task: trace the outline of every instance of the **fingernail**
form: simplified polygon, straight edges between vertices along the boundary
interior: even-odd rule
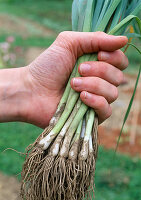
[[[101,51],[100,56],[102,60],[106,60],[110,58],[110,57],[109,53],[105,52],[102,52]]]
[[[73,85],[74,87],[79,86],[81,85],[82,81],[80,78],[73,78]]]
[[[87,92],[83,92],[83,96],[86,100],[87,96]]]
[[[126,38],[128,37],[125,36],[116,36],[116,38],[123,38],[121,39]]]
[[[91,94],[87,92],[86,97],[87,99],[91,99],[92,95]]]
[[[91,99],[92,95],[90,93],[86,92],[83,93],[85,99]]]
[[[82,64],[81,63],[80,68],[81,73],[85,73],[90,70],[91,66],[88,64]]]

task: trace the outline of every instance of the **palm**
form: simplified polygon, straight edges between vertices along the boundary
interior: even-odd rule
[[[45,87],[52,92],[53,92],[54,89],[59,94],[62,89],[64,89],[66,82],[72,70],[73,66],[75,62],[74,57],[70,51],[62,47],[56,46],[54,44],[53,48],[52,46],[40,55],[32,64],[31,71],[35,79],[39,79],[37,80],[40,81],[40,84]]]
[[[65,86],[71,72],[75,62],[74,57],[70,51],[63,48],[64,47],[55,46],[55,44],[52,48],[52,46],[40,55],[29,67],[32,77],[34,84],[33,83],[36,93],[36,101],[38,97],[38,102],[40,102],[40,107],[38,110],[37,117],[34,111],[37,110],[36,105],[33,101],[33,105],[32,103],[33,111],[33,115],[35,122],[37,119],[39,126],[46,126],[48,123],[48,119],[46,122],[46,116],[49,116],[49,120],[55,111],[63,92],[65,88]],[[50,105],[50,109],[48,111],[47,109]],[[39,118],[38,116],[40,116],[40,120]]]

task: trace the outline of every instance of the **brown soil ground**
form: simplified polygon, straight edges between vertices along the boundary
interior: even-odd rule
[[[25,59],[25,64],[29,65],[28,64],[30,63],[37,57],[46,49],[44,48],[35,47],[31,47],[27,49],[24,55]]]
[[[1,34],[4,33],[12,34],[17,32],[18,30],[18,34],[24,37],[34,36],[52,36],[56,34],[51,30],[45,27],[44,27],[37,23],[30,20],[27,20],[22,18],[16,17],[12,15],[2,14],[0,14],[0,20]]]
[[[110,148],[115,149],[121,128],[125,113],[127,109],[127,105],[129,104],[129,101],[133,92],[134,87],[137,75],[126,75],[126,84],[123,85],[119,87],[119,97],[117,101],[112,104],[113,113],[111,117],[105,122],[101,125],[99,127],[99,144],[103,145],[105,148],[112,149]],[[141,92],[140,94],[141,88],[141,81],[140,79],[138,86],[134,101],[128,118],[126,123],[119,143],[118,150],[119,152],[133,156],[137,156],[141,157]]]
[[[133,156],[137,156],[141,157],[141,135],[138,135],[136,136],[134,144],[130,144],[130,134],[128,133],[123,133],[120,140],[118,148],[118,152],[120,152],[129,155]],[[117,141],[119,134],[119,129],[115,130],[112,131],[110,135],[109,132],[109,130],[107,130],[103,127],[100,127],[99,130],[99,144],[103,146],[108,149],[115,149],[116,147]]]
[[[17,195],[19,192],[20,188],[20,184],[17,180],[17,179],[13,177],[9,177],[5,175],[1,174],[0,175],[0,200],[20,200],[19,196]]]

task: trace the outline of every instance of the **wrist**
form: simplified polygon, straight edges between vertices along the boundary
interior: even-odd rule
[[[28,107],[28,103],[30,98],[30,91],[28,88],[28,84],[26,76],[28,75],[26,68],[27,67],[21,67],[23,68],[4,69],[0,70],[0,122],[17,121],[24,121],[24,117],[26,114],[26,108]]]

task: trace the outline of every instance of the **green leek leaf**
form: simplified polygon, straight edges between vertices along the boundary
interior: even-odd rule
[[[79,31],[83,31],[84,20],[85,18],[87,4],[87,0],[79,0],[79,11],[78,9],[79,14],[78,27],[77,31],[78,30]]]
[[[138,17],[133,15],[130,15],[128,16],[124,19],[110,31],[108,34],[113,35],[117,33],[122,27],[130,22],[131,22],[131,20],[135,19],[138,25],[140,32],[141,34],[141,22],[139,21],[141,21]]]
[[[88,0],[87,3],[87,5],[85,17],[83,28],[83,32],[91,32],[92,21],[93,17],[93,9],[95,4],[95,0]]]
[[[92,25],[92,31],[94,31],[96,24],[98,20],[99,16],[101,12],[102,7],[104,2],[104,0],[100,0],[102,1],[97,1],[94,13]]]
[[[141,38],[141,34],[133,33],[128,33],[126,34],[123,35],[129,38]]]
[[[72,6],[72,30],[75,31],[78,29],[78,0],[74,0]]]
[[[111,0],[105,0],[104,4],[99,17],[96,25],[95,30],[97,30],[97,28],[101,22],[103,18],[104,17],[107,10],[111,2],[109,1]]]
[[[125,16],[127,16],[131,14],[133,15],[137,15],[138,12],[141,8],[141,0],[138,1],[134,0],[133,0],[128,7],[128,10],[127,8]]]
[[[98,27],[97,27],[96,31],[104,31],[112,15],[121,1],[122,0],[113,0],[111,5],[109,9],[107,11],[103,19]]]

